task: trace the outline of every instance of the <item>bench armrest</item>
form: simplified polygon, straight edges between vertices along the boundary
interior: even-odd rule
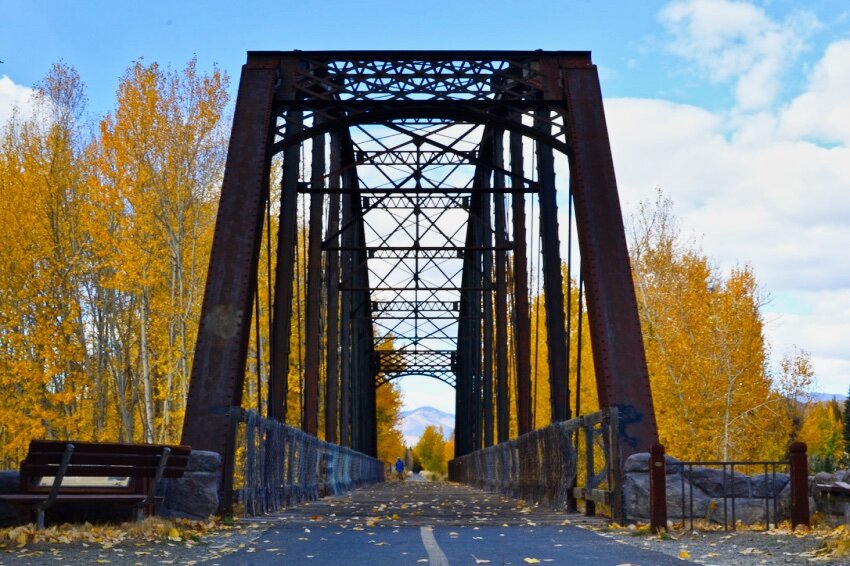
[[[37,507],[40,511],[46,509],[53,504],[58,494],[72,455],[74,451],[74,444],[68,443],[65,449],[59,469],[54,479],[50,493],[45,501]]]

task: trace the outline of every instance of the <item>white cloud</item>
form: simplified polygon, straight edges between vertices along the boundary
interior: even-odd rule
[[[784,70],[806,47],[806,40],[819,25],[817,18],[809,11],[795,11],[781,23],[771,20],[763,9],[749,3],[726,0],[682,0],[669,3],[659,14],[662,22],[672,34],[673,40],[669,47],[672,52],[694,63],[714,82],[735,82],[738,107],[749,110],[763,108],[773,103],[781,87],[780,79]]]
[[[842,40],[834,43],[828,47],[824,56],[815,67],[811,75],[807,91],[792,101],[782,113],[780,119],[781,130],[783,134],[792,137],[804,137],[828,143],[840,143],[846,146],[850,144],[850,70],[850,40]]]
[[[7,75],[3,75],[0,79],[0,127],[6,123],[12,115],[16,107],[23,116],[30,116],[33,110],[32,105],[32,101],[33,89],[14,83]]]
[[[850,197],[850,105],[845,97],[850,88],[850,70],[840,63],[850,57],[850,41],[833,42],[812,71],[806,90],[783,109],[745,114],[736,110],[712,113],[700,108],[661,100],[633,99],[607,99],[605,105],[620,193],[626,215],[642,200],[652,199],[654,188],[659,186],[673,199],[686,234],[694,233],[707,255],[715,259],[723,270],[744,262],[751,264],[764,291],[781,299],[766,308],[767,335],[778,354],[792,344],[811,351],[821,390],[841,392],[850,381],[850,352],[845,345],[850,332],[850,275],[845,255],[850,247]],[[832,147],[813,143],[813,138],[833,141]]]

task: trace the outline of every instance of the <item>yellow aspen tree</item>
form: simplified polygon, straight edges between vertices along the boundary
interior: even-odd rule
[[[54,65],[36,90],[34,115],[26,121],[14,116],[4,133],[0,164],[0,199],[3,203],[0,224],[0,379],[4,392],[0,405],[0,434],[5,438],[4,455],[7,465],[21,456],[29,440],[36,437],[65,438],[87,430],[91,423],[85,336],[86,307],[83,294],[89,257],[87,237],[82,228],[86,201],[84,192],[87,170],[82,160],[86,142],[79,124],[85,103],[84,86],[76,71],[67,65]]]
[[[381,385],[376,391],[377,456],[381,460],[388,463],[394,462],[396,458],[404,455],[405,447],[404,438],[400,428],[401,420],[400,414],[403,401],[401,389],[396,383],[391,381]]]
[[[774,440],[784,434],[780,421],[781,396],[774,391],[767,365],[768,348],[763,336],[763,321],[760,310],[764,300],[750,266],[736,267],[725,277],[694,245],[682,242],[676,220],[672,213],[672,202],[659,193],[655,204],[643,204],[631,226],[630,251],[659,434],[669,454],[686,459],[757,459],[776,456]]]
[[[443,435],[443,428],[435,425],[428,425],[423,432],[418,442],[414,448],[414,453],[418,461],[422,464],[423,468],[429,471],[440,474],[445,474],[447,471],[446,448],[445,450],[446,441]]]
[[[121,296],[122,322],[128,342],[121,347],[123,362],[113,373],[115,397],[122,423],[120,437],[154,441],[174,441],[181,427],[200,303],[202,296],[218,187],[220,183],[226,149],[223,113],[227,102],[227,77],[216,70],[208,75],[199,75],[194,59],[182,71],[164,70],[156,64],[134,63],[120,80],[116,110],[101,121],[100,132],[102,193],[116,206],[103,208],[111,215],[106,225],[110,226],[107,288]]]
[[[834,399],[826,402],[813,403],[808,410],[799,432],[798,440],[806,443],[808,448],[808,454],[817,459],[818,467],[830,472],[837,461],[841,459],[843,451],[842,431],[843,427],[841,411],[838,401]]]

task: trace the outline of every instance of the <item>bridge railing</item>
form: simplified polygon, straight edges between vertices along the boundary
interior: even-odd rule
[[[576,510],[576,500],[584,500],[586,515],[595,515],[597,503],[608,506],[613,520],[622,522],[622,493],[620,473],[617,414],[616,407],[550,425],[505,442],[456,458],[449,463],[449,476],[451,480],[556,509]]]
[[[381,461],[351,449],[323,441],[298,429],[259,415],[255,411],[236,409],[233,416],[234,432],[236,436],[236,453],[231,465],[224,470],[222,513],[231,516],[235,505],[240,513],[253,516],[277,511],[284,507],[315,499],[324,495],[341,493],[359,486],[384,481],[384,467]]]

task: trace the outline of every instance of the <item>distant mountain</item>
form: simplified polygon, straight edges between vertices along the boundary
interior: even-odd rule
[[[415,446],[425,429],[429,425],[442,426],[444,438],[449,438],[454,430],[455,418],[453,414],[446,413],[435,408],[426,406],[407,411],[401,412],[402,422],[402,432],[405,439],[405,443],[409,446]]]
[[[826,402],[830,401],[833,399],[840,403],[843,403],[847,397],[841,394],[826,393],[814,392],[809,394],[811,400],[817,403]]]

